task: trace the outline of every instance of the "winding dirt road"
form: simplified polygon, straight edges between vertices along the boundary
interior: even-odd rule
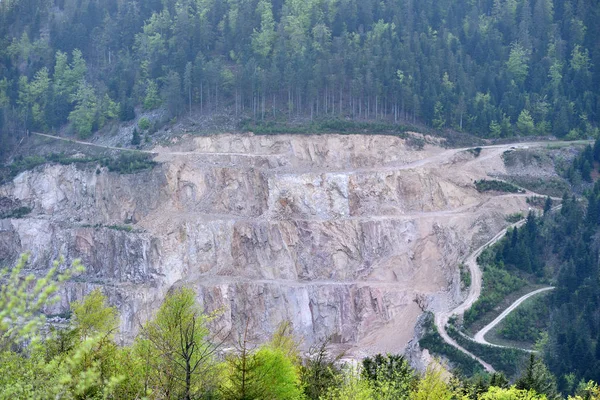
[[[525,224],[526,219],[524,219],[504,229],[488,242],[473,252],[465,261],[471,274],[472,282],[468,295],[464,302],[453,309],[449,311],[436,313],[435,318],[435,324],[441,337],[449,344],[481,363],[488,372],[495,372],[494,368],[489,364],[465,349],[449,336],[446,330],[446,326],[451,316],[464,314],[477,300],[481,294],[482,284],[482,272],[477,263],[477,259],[482,252],[488,247],[493,245],[503,238],[510,229],[517,228]],[[537,294],[545,291],[554,289],[554,287],[548,287],[537,290],[525,295],[516,301],[493,321],[476,334],[474,338],[465,337],[481,344],[499,347],[504,347],[506,346],[495,345],[485,341],[484,336],[510,313],[526,300],[531,297]],[[552,211],[559,210],[561,205],[553,207]]]
[[[485,335],[525,301],[530,298],[538,294],[554,289],[554,287],[546,287],[534,291],[527,294],[523,296],[517,300],[509,307],[505,310],[495,319],[487,325],[474,335],[473,340],[481,344],[497,347],[505,348],[508,346],[504,346],[491,343],[485,340]],[[522,349],[525,351],[532,351],[528,350]]]
[[[472,306],[479,297],[481,293],[482,283],[482,272],[477,263],[477,259],[484,249],[494,244],[503,238],[509,229],[522,226],[527,220],[523,220],[511,225],[500,232],[488,242],[469,255],[465,262],[469,269],[471,274],[471,284],[468,295],[464,302],[453,309],[445,312],[439,312],[435,314],[435,324],[440,335],[444,341],[481,363],[488,372],[495,372],[493,367],[458,344],[454,339],[450,337],[446,330],[446,326],[449,320],[452,315],[461,315]]]

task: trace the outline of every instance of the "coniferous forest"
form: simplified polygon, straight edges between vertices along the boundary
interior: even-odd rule
[[[471,133],[484,137],[504,137],[518,135],[549,135],[572,138],[595,136],[600,116],[600,26],[600,4],[589,0],[479,0],[475,1],[273,0],[156,0],[140,1],[118,0],[5,0],[0,3],[0,104],[1,150],[26,130],[52,131],[69,122],[75,133],[85,138],[113,120],[130,120],[139,109],[165,108],[172,117],[195,109],[207,114],[227,108],[231,113],[254,121],[329,118],[400,121]]]

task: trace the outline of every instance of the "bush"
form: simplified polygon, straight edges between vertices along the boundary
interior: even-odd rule
[[[496,180],[480,180],[475,182],[475,186],[479,192],[494,191],[506,192],[513,193],[525,193],[525,191],[510,183]]]
[[[519,212],[511,214],[510,214],[505,217],[506,221],[509,223],[513,224],[518,222],[524,218],[523,213]]]
[[[124,174],[129,174],[152,168],[158,164],[152,160],[149,154],[131,153],[123,153],[114,159],[105,159],[102,166],[108,167],[109,171]]]
[[[151,125],[150,121],[145,117],[143,117],[139,120],[138,124],[138,128],[139,126],[140,130],[145,131],[149,129]]]

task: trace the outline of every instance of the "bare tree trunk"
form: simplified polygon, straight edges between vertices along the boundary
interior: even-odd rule
[[[362,103],[363,101],[362,96],[359,102],[359,119],[362,118]]]

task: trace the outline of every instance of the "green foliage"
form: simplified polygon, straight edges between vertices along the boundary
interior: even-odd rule
[[[497,329],[499,336],[506,339],[511,340],[534,343],[539,339],[541,333],[547,329],[549,318],[548,300],[546,296],[537,296],[527,301],[507,316],[501,323]]]
[[[62,260],[56,261],[43,278],[37,278],[32,274],[23,276],[29,256],[24,254],[15,266],[10,271],[6,269],[0,271],[0,313],[0,351],[4,351],[14,346],[18,346],[28,341],[35,340],[38,335],[38,331],[45,321],[42,311],[45,307],[59,300],[57,293],[59,283],[68,279],[75,273],[80,273],[83,269],[79,261],[75,261],[71,268],[60,270]]]
[[[134,120],[136,116],[134,106],[131,101],[127,101],[120,103],[119,108],[119,114],[118,114],[120,121],[126,122],[129,121]]]
[[[468,328],[479,318],[484,314],[494,309],[509,294],[525,286],[526,282],[518,277],[511,274],[507,271],[492,265],[484,265],[484,271],[481,296],[464,315],[464,325]]]
[[[383,123],[360,122],[335,119],[322,119],[324,120],[315,121],[309,125],[294,125],[286,123],[272,122],[254,122],[250,120],[241,121],[240,128],[245,131],[251,131],[256,134],[261,134],[266,135],[270,134],[293,133],[302,133],[306,134],[315,133],[325,133],[362,134],[374,133],[387,134],[395,134],[401,137],[406,137],[405,132],[412,130],[415,132],[416,128],[410,128],[406,126]]]
[[[583,184],[588,184],[592,182],[592,172],[594,168],[594,163],[600,162],[600,153],[598,150],[600,147],[600,139],[597,139],[593,147],[589,145],[586,146],[583,151],[574,158],[572,164],[562,174],[573,186],[577,187]]]
[[[247,330],[241,340],[236,354],[230,354],[226,362],[226,379],[220,390],[223,399],[237,400],[270,398],[275,399],[300,399],[304,398],[303,388],[301,383],[300,362],[297,343],[292,336],[289,323],[284,322],[279,327],[270,342],[255,350],[250,350],[247,338]]]
[[[411,391],[417,382],[417,378],[413,371],[404,357],[399,355],[389,355],[384,356],[379,354],[372,358],[364,358],[362,364],[362,377],[369,381],[374,391],[374,398],[379,399],[408,399]]]
[[[475,186],[479,192],[492,191],[496,191],[512,193],[524,193],[524,190],[519,188],[512,184],[507,182],[495,180],[480,180],[475,182]]]
[[[506,64],[507,69],[517,85],[523,85],[524,82],[528,75],[529,67],[528,63],[529,61],[529,55],[527,50],[519,43],[513,43],[511,47],[509,58]]]
[[[453,399],[453,393],[449,385],[444,380],[440,369],[430,366],[422,378],[418,382],[416,387],[411,394],[410,399],[413,400],[427,400],[431,399],[448,400]]]
[[[337,365],[338,358],[332,357],[327,349],[328,342],[327,340],[316,346],[312,346],[309,351],[308,356],[304,359],[300,369],[300,375],[305,396],[309,399],[316,400],[320,399],[329,389],[337,385],[342,372]]]
[[[478,343],[460,334],[458,330],[453,326],[448,326],[447,329],[448,334],[461,346],[493,366],[496,370],[505,374],[509,377],[514,377],[518,375],[527,356],[527,353],[518,349],[506,348],[484,345]]]
[[[461,283],[461,289],[465,289],[470,287],[472,282],[471,273],[469,269],[465,264],[461,263],[459,266],[460,279]]]
[[[115,307],[111,307],[106,303],[107,299],[99,289],[95,289],[81,301],[76,301],[71,304],[71,308],[73,315],[73,323],[78,334],[83,341],[89,338],[99,335],[113,335],[118,327],[118,314]]]
[[[104,159],[102,161],[102,165],[108,167],[109,171],[121,174],[130,174],[154,168],[157,164],[149,154],[137,153],[131,152],[133,153],[121,153],[116,158]]]
[[[149,120],[145,117],[141,117],[138,123],[139,130],[145,131],[149,129],[151,125]]]
[[[519,115],[517,122],[517,129],[521,135],[531,135],[534,133],[535,125],[533,119],[531,115],[528,110],[523,110]]]
[[[517,389],[532,390],[540,394],[546,395],[548,399],[556,399],[560,398],[558,393],[555,379],[541,360],[537,358],[534,354],[531,354],[525,370],[519,379],[516,381],[515,386]]]
[[[72,96],[71,101],[75,104],[75,108],[69,115],[69,121],[72,123],[75,130],[81,138],[87,138],[91,136],[96,118],[96,114],[98,101],[94,89],[83,80],[75,95]]]
[[[464,2],[457,5],[451,1],[397,3],[351,0],[340,2],[256,0],[252,2],[230,1],[148,1],[139,7],[130,2],[81,2],[62,0],[56,7],[40,0],[17,6],[15,1],[3,1],[0,32],[3,83],[0,89],[0,128],[58,129],[69,120],[80,135],[87,136],[116,116],[125,122],[134,119],[134,105],[150,110],[164,105],[172,116],[181,113],[184,103],[192,111],[195,105],[203,114],[217,111],[262,122],[266,120],[311,121],[318,119],[409,123],[494,137],[508,137],[520,133],[590,136],[598,133],[598,94],[600,54],[596,49],[598,5],[562,0]],[[97,95],[96,112],[90,113],[92,102],[71,101],[86,81]],[[531,120],[521,113],[526,108]]]
[[[354,370],[348,369],[343,376],[343,378],[339,384],[328,389],[325,395],[320,398],[323,400],[369,400],[373,399],[373,390],[368,381],[360,378],[360,374]]]
[[[149,80],[147,84],[146,90],[146,94],[143,103],[144,109],[149,110],[154,109],[161,105],[161,100],[159,94],[158,87],[157,83],[153,80]]]
[[[483,371],[483,367],[476,361],[459,350],[444,341],[439,334],[434,324],[432,314],[428,313],[422,327],[425,331],[423,336],[419,341],[419,345],[424,348],[435,354],[446,357],[453,365],[458,372],[466,376],[472,376]]]
[[[131,144],[135,146],[139,145],[141,142],[141,137],[137,129],[138,128],[134,128]]]
[[[517,389],[518,388],[513,387],[505,389],[506,388],[491,387],[489,391],[481,396],[478,400],[545,400],[548,398],[542,394],[539,394],[534,391]]]
[[[210,334],[207,325],[213,317],[203,313],[195,298],[195,294],[190,288],[178,289],[167,295],[155,318],[145,325],[135,347],[138,355],[144,362],[144,375],[148,386],[157,398],[180,398],[185,399],[196,398],[201,394],[208,393],[216,391],[218,371],[214,358],[216,347],[210,343]]]

